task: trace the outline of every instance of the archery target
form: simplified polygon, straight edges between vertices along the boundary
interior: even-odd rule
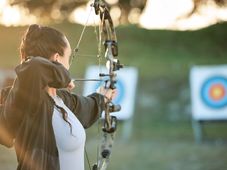
[[[201,88],[201,96],[202,100],[205,104],[211,108],[217,109],[225,107],[227,104],[227,80],[225,77],[219,76],[214,76],[212,77],[207,79],[204,83]]]
[[[111,101],[115,104],[117,104],[121,105],[121,111],[111,113],[111,115],[117,116],[118,119],[125,120],[130,118],[133,114],[134,110],[134,106],[136,91],[137,80],[138,74],[137,69],[133,67],[127,67],[117,71],[116,70],[117,77],[117,81],[116,85],[117,93],[116,97]],[[99,79],[99,74],[101,69],[102,74],[103,73],[108,73],[108,70],[103,65],[101,68],[98,66],[91,66],[87,68],[85,78],[88,79]],[[101,82],[85,82],[83,94],[85,96],[95,92],[100,86],[104,86],[105,84],[105,80]]]
[[[193,118],[202,120],[211,119],[227,119],[227,65],[223,65],[219,66],[196,66],[191,69],[190,76],[191,96],[192,110],[192,114]]]

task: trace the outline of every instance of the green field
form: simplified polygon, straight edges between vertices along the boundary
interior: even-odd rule
[[[194,143],[193,132],[191,126],[191,110],[190,99],[189,76],[190,68],[194,65],[202,65],[227,64],[227,23],[222,23],[197,31],[187,31],[145,30],[132,25],[130,26],[121,26],[117,28],[117,32],[119,44],[119,58],[124,65],[137,67],[139,71],[139,76],[136,100],[135,105],[135,113],[133,119],[133,130],[130,139],[124,140],[122,136],[123,127],[121,122],[118,130],[112,155],[109,170],[223,170],[227,169],[227,142],[226,123],[208,123],[204,125],[205,134],[203,143],[199,145]],[[1,61],[0,66],[3,68],[13,68],[19,61],[19,54],[18,50],[20,39],[25,27],[18,27],[12,28],[0,27],[0,57]],[[97,53],[97,45],[93,27],[89,28],[86,32],[81,44],[80,52],[86,54],[93,54],[95,57],[77,57],[70,71],[73,77],[82,77],[87,66],[93,64],[97,64],[97,60],[95,56]],[[65,23],[52,25],[65,32],[71,43],[72,47],[75,47],[81,31],[82,27],[74,24]],[[0,146],[0,170],[8,170],[15,169],[16,163],[16,159],[13,151]],[[87,131],[87,148],[91,163],[95,162],[95,158],[98,140],[97,137],[97,126],[95,125]],[[82,84],[77,85],[76,93],[81,94]]]

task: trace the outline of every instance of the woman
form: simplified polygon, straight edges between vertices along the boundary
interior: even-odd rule
[[[85,132],[84,128],[90,127],[99,117],[104,108],[106,98],[113,98],[115,91],[102,89],[100,94],[94,93],[87,97],[78,96],[69,92],[74,86],[72,82],[68,71],[71,52],[70,44],[65,36],[60,32],[53,28],[36,25],[31,25],[27,30],[24,35],[20,46],[21,64],[17,66],[15,70],[17,75],[12,88],[10,90],[4,105],[4,109],[2,117],[6,123],[7,134],[8,138],[6,145],[10,146],[14,145],[16,152],[18,163],[17,170],[84,170],[84,156]]]

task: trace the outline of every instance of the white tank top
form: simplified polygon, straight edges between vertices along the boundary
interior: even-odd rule
[[[85,131],[82,125],[78,119],[77,118],[64,103],[60,97],[56,96],[52,97],[57,105],[63,108],[67,113],[67,122],[63,119],[61,111],[55,106],[52,118],[52,124],[56,141],[58,152],[59,154],[60,170],[84,170],[84,149],[86,137]],[[70,126],[70,125],[67,123],[70,122],[72,129],[71,131]]]

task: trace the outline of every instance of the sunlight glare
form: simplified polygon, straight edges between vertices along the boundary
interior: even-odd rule
[[[3,23],[7,26],[13,25],[18,23],[21,19],[21,15],[18,9],[19,8],[14,7],[10,7],[8,6],[3,9],[2,19],[2,23]]]
[[[128,18],[129,22],[133,24],[137,24],[139,22],[140,14],[141,10],[138,8],[133,8],[130,12]]]
[[[6,5],[7,4],[6,1],[8,0],[1,0],[0,3],[0,13],[1,15],[2,11]]]
[[[94,25],[98,25],[100,21],[100,19],[99,15],[96,15],[92,6],[91,8],[91,2],[93,1],[89,1],[86,6],[82,6],[74,10],[69,17],[70,22],[76,23],[80,24],[85,25],[86,22],[88,26]],[[114,24],[116,27],[119,23],[119,19],[121,15],[121,9],[117,6],[113,6],[110,10],[110,14],[114,23]]]
[[[139,23],[141,27],[149,29],[161,29],[184,30],[194,30],[203,28],[221,21],[227,21],[227,7],[217,7],[212,0],[207,0],[207,5],[202,6],[199,10],[199,12],[195,13],[189,17],[182,17],[190,13],[193,8],[193,0],[148,0],[145,8],[141,15],[139,9],[132,9],[128,17],[130,23],[134,24]],[[16,26],[27,25],[37,23],[37,18],[29,13],[28,9],[17,6],[10,6],[8,0],[0,0],[0,24],[8,26]],[[84,25],[87,21],[87,25],[98,25],[100,20],[99,16],[95,15],[94,9],[91,6],[92,0],[90,0],[87,5],[77,8],[71,13],[69,17],[69,21],[75,23],[75,22]],[[106,0],[106,2],[112,5],[110,12],[113,20],[115,24],[115,26],[119,24],[119,20],[121,16],[121,10],[119,6],[112,6],[120,1],[118,0]],[[62,15],[57,9],[52,12],[52,16],[57,19],[61,20]]]
[[[193,8],[193,4],[191,0],[170,0],[172,1],[166,0],[162,0],[160,3],[160,0],[148,0],[147,3],[146,7],[140,18],[140,23],[142,26],[143,27],[153,29],[161,29],[166,28],[172,25],[175,21],[177,17],[184,15],[188,12]]]
[[[113,5],[118,3],[119,0],[106,0],[106,1],[109,5]]]
[[[119,21],[121,14],[121,9],[117,6],[115,6],[110,9],[110,14],[114,23],[115,26],[119,25]]]
[[[207,1],[207,5],[202,6],[199,10],[199,12],[195,13],[189,17],[181,17],[186,15],[192,10],[193,6],[193,0],[170,0],[172,1],[166,0],[148,0],[146,7],[142,14],[140,18],[140,23],[141,27],[149,29],[161,29],[184,30],[194,30],[203,28],[221,21],[227,21],[227,8],[221,8],[216,6],[213,1]]]
[[[87,23],[88,27],[90,25],[98,25],[99,21],[99,16],[96,15],[93,8],[91,6],[91,2],[88,2],[86,6],[82,6],[78,8],[77,8],[73,11],[69,17],[69,20],[74,23],[74,22],[84,25]]]
[[[0,6],[1,11],[0,16],[0,24],[2,24],[6,26],[15,26],[33,24],[31,23],[36,23],[36,17],[34,16],[29,15],[29,13],[27,9],[21,8],[17,6],[10,6],[6,0],[2,0]]]

